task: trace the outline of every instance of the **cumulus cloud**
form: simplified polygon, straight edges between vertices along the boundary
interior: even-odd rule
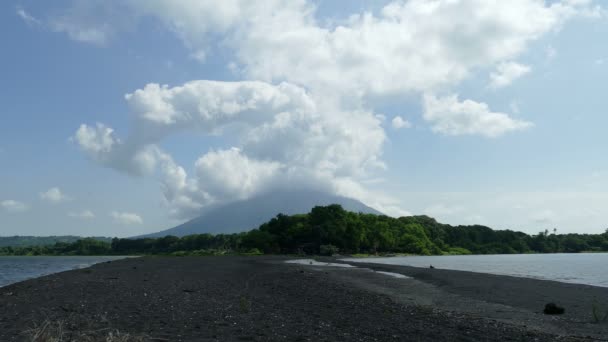
[[[498,137],[508,132],[526,129],[533,125],[529,122],[510,118],[507,114],[498,112],[492,112],[489,108],[487,104],[468,100],[460,101],[457,95],[452,95],[441,98],[431,95],[424,95],[424,119],[431,123],[433,131],[449,135],[482,135],[488,137]]]
[[[530,42],[559,27],[565,20],[586,7],[582,2],[560,2],[549,6],[540,1],[491,2],[482,0],[454,1],[440,1],[412,0],[405,2],[396,1],[388,4],[376,15],[369,13],[355,14],[345,23],[331,27],[324,27],[318,24],[313,6],[303,1],[282,3],[271,12],[267,10],[268,3],[264,3],[240,7],[242,11],[256,14],[242,17],[240,22],[227,17],[224,24],[233,28],[234,35],[228,41],[233,47],[246,75],[252,78],[270,81],[286,79],[297,84],[331,89],[349,94],[383,94],[413,91],[427,91],[456,84],[467,77],[474,68],[503,62],[519,55]],[[179,31],[182,35],[200,32],[200,25],[182,25]],[[179,20],[170,13],[157,11],[155,15],[171,20]],[[190,7],[185,2],[174,7]]]
[[[352,14],[347,21],[337,21],[332,25],[322,25],[317,18],[315,5],[305,0],[289,1],[266,0],[262,1],[228,0],[219,2],[210,0],[192,1],[175,1],[163,0],[143,1],[131,0],[119,4],[120,13],[129,13],[131,21],[146,17],[155,18],[178,36],[194,56],[203,56],[202,61],[213,51],[213,43],[219,38],[224,46],[230,47],[234,51],[239,69],[250,79],[257,79],[271,82],[285,80],[309,87],[326,87],[345,93],[380,94],[430,90],[456,84],[467,77],[475,68],[504,63],[521,54],[530,43],[547,33],[559,29],[565,21],[574,16],[598,16],[601,10],[590,1],[558,1],[548,4],[544,1],[520,0],[506,2],[478,0],[451,1],[447,0],[435,1],[417,0],[388,2],[377,14],[368,12]],[[107,21],[83,20],[94,14],[109,12],[116,15],[119,10],[110,11],[107,4],[94,2],[88,5],[81,4],[67,11],[66,20],[76,26],[107,32]]]
[[[391,123],[392,127],[396,129],[406,128],[410,128],[411,127],[411,123],[408,121],[399,116],[395,116],[392,120]]]
[[[490,74],[490,82],[489,86],[494,89],[504,87],[510,84],[517,79],[530,72],[531,71],[531,67],[514,62],[505,62],[499,64],[496,68],[496,70]]]
[[[87,220],[95,218],[95,214],[92,211],[88,210],[82,210],[84,211],[76,212],[68,212],[68,217],[80,219]]]
[[[171,87],[152,84],[125,96],[136,125],[124,141],[114,136],[114,131],[101,123],[94,127],[86,125],[79,127],[73,139],[90,157],[104,165],[123,171],[136,173],[157,172],[160,176],[165,198],[171,206],[182,208],[174,212],[179,216],[181,211],[189,213],[211,203],[245,198],[280,184],[299,183],[303,186],[316,186],[331,189],[339,178],[347,179],[365,175],[367,171],[384,167],[380,157],[385,135],[380,122],[371,112],[360,110],[344,110],[335,104],[316,97],[300,87],[287,83],[273,85],[263,82],[239,82],[193,81],[177,87]],[[239,147],[210,151],[196,160],[194,174],[188,175],[183,167],[176,164],[168,153],[161,150],[157,145],[165,136],[188,129],[221,136],[227,131],[240,137]]]
[[[174,33],[189,50],[190,55],[204,62],[215,53],[216,43],[233,54],[226,66],[237,78],[256,81],[225,82],[197,80],[174,86],[151,83],[126,95],[133,126],[123,139],[118,138],[112,128],[102,124],[81,126],[72,138],[90,158],[105,166],[136,175],[155,174],[159,176],[165,199],[176,216],[187,218],[208,204],[245,198],[275,186],[311,186],[360,199],[369,204],[376,196],[362,186],[362,180],[383,167],[382,150],[386,138],[380,114],[374,112],[375,105],[384,98],[409,94],[423,97],[424,118],[436,133],[452,135],[476,135],[494,137],[533,126],[529,122],[512,118],[506,113],[492,112],[487,104],[470,100],[460,101],[456,95],[439,98],[429,94],[445,93],[479,70],[497,69],[489,76],[497,86],[505,86],[530,69],[514,62],[531,43],[549,32],[558,30],[566,20],[576,15],[587,15],[595,9],[589,1],[560,1],[549,3],[532,0],[518,0],[506,2],[481,0],[441,1],[412,0],[390,2],[377,13],[356,13],[344,20],[321,24],[313,4],[304,0],[288,1],[202,0],[198,1],[132,0],[121,3],[120,7],[134,19],[151,17]],[[229,136],[230,143],[202,154],[189,173],[158,146],[165,137],[189,130],[216,136]],[[78,39],[71,31],[100,30],[103,43],[113,31],[95,21],[82,21],[82,7],[65,16],[61,30]],[[396,128],[408,127],[409,122],[396,116],[390,123]],[[398,211],[387,198],[378,204],[394,212]]]
[[[282,166],[279,162],[273,161],[264,161],[251,159],[241,153],[239,149],[234,148],[229,150],[213,151],[206,154],[196,161],[195,165],[199,186],[207,190],[220,198],[230,198],[241,199],[246,198],[260,190],[267,188],[269,183],[271,183],[278,174]]]
[[[13,200],[2,200],[4,201],[0,201],[0,208],[8,212],[22,212],[27,210],[28,206],[24,203],[19,201]]]
[[[76,132],[74,138],[84,151],[94,156],[101,155],[110,151],[115,144],[121,142],[113,137],[113,129],[107,127],[103,124],[97,123],[95,127],[82,124]]]
[[[47,192],[42,192],[39,194],[40,198],[51,203],[59,203],[65,201],[69,199],[69,197],[62,193],[60,189],[57,187],[53,187],[46,191]]]
[[[236,59],[229,64],[244,77],[268,82],[285,81],[306,87],[313,93],[341,97],[339,101],[359,103],[361,98],[408,93],[433,93],[438,90],[455,86],[479,68],[495,66],[496,70],[490,74],[491,87],[503,87],[530,71],[530,67],[511,61],[522,53],[530,43],[549,32],[557,30],[572,16],[597,16],[600,10],[589,1],[559,1],[549,4],[542,1],[522,0],[506,2],[493,2],[481,0],[443,1],[410,0],[406,2],[391,1],[376,14],[366,12],[351,15],[348,20],[331,25],[321,25],[317,19],[315,6],[307,1],[222,1],[173,2],[160,0],[145,2],[134,1],[129,3],[130,9],[139,15],[157,18],[178,36],[194,52],[212,50],[210,37],[221,37],[224,45],[233,49]],[[467,127],[468,134],[477,134],[477,127]],[[460,126],[469,122],[476,126],[476,121],[460,121]],[[502,117],[516,123],[503,113]]]
[[[125,225],[143,224],[143,220],[137,213],[121,212],[114,211],[110,213],[110,215],[114,220],[117,223]]]

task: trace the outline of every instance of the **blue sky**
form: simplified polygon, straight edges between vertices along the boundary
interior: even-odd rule
[[[532,233],[554,227],[563,232],[604,232],[608,215],[608,161],[604,156],[607,123],[604,82],[608,75],[608,46],[600,43],[608,33],[608,21],[600,2],[520,1],[504,4],[470,0],[426,2],[354,1],[350,2],[318,1],[205,2],[132,0],[121,3],[56,1],[5,1],[0,4],[0,34],[5,46],[0,56],[0,101],[3,105],[0,124],[0,235],[46,235],[59,234],[129,236],[156,231],[183,222],[208,205],[241,199],[280,187],[317,187],[356,198],[391,215],[427,214],[452,224],[479,223],[502,229],[516,229]]]

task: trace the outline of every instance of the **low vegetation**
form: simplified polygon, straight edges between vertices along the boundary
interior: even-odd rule
[[[144,254],[183,255],[212,255],[234,253],[259,254],[386,254],[393,253],[427,255],[460,254],[492,254],[577,252],[590,251],[599,252],[608,251],[608,232],[601,234],[557,234],[544,231],[534,235],[508,230],[496,230],[481,225],[457,226],[442,224],[427,216],[415,216],[392,218],[388,216],[347,212],[340,205],[316,206],[310,213],[290,216],[280,214],[258,228],[245,233],[212,235],[201,234],[182,237],[168,236],[161,238],[127,239],[115,238],[108,242],[90,238],[69,242],[59,242],[49,246],[0,247],[0,255],[140,255]]]
[[[607,322],[608,320],[608,310],[603,310],[597,302],[598,301],[596,301],[592,303],[592,314],[594,322],[597,323]]]
[[[23,333],[25,340],[33,342],[68,342],[72,341],[85,342],[103,341],[108,342],[141,342],[151,340],[147,337],[142,335],[133,335],[109,328],[84,330],[79,325],[72,322],[68,322],[61,320],[52,320],[48,319],[39,324],[34,324],[32,328],[27,330]],[[160,341],[166,341],[163,339],[157,339]]]

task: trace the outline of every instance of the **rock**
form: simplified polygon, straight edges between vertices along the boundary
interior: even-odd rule
[[[554,303],[548,303],[547,305],[546,303],[544,310],[544,314],[551,315],[557,315],[564,314],[565,310],[563,307],[560,307],[558,306]]]

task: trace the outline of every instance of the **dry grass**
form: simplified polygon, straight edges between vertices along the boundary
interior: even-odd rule
[[[121,332],[119,330],[108,328],[96,330],[81,330],[75,331],[69,328],[71,325],[61,320],[50,320],[48,319],[39,324],[35,324],[32,328],[25,331],[24,334],[27,340],[33,342],[141,342],[154,340],[159,342],[163,339],[156,339],[141,335],[133,335]]]
[[[602,310],[602,309],[597,302],[593,302],[595,303],[592,303],[592,315],[595,323],[601,323],[608,322],[608,310]]]

